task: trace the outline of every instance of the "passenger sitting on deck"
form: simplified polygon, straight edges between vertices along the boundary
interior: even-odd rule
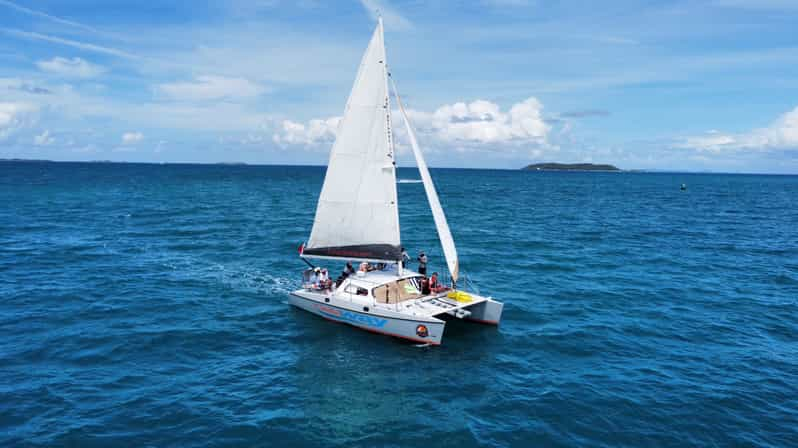
[[[318,287],[319,277],[321,270],[319,267],[315,267],[309,277],[308,281],[310,285],[313,289]]]
[[[366,262],[362,262],[359,267],[359,271],[364,273],[373,271],[376,269],[375,266],[370,263]]]
[[[351,275],[355,273],[355,271],[351,263],[352,262],[347,262],[345,268],[342,272],[340,276],[336,279],[335,284],[336,287],[340,286],[343,281]]]
[[[345,279],[356,272],[355,271],[351,263],[352,262],[347,262],[347,263],[344,270],[343,270],[340,278]]]
[[[424,295],[429,295],[431,292],[430,286],[430,282],[426,277],[422,277],[421,282],[420,280],[421,293]]]
[[[434,272],[431,277],[429,281],[429,287],[432,292],[436,293],[444,291],[448,289],[448,288],[440,284],[438,280],[438,273]]]
[[[321,272],[318,277],[318,285],[319,289],[324,289],[322,290],[330,289],[331,287],[331,280],[330,280],[328,272],[326,268],[325,268],[321,270]]]

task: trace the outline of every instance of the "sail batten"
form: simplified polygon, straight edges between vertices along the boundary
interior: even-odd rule
[[[303,254],[305,256],[316,256],[386,260],[400,260],[401,250],[393,147],[390,129],[390,103],[388,94],[383,25],[380,19],[361,61],[332,149],[310,237]]]
[[[451,232],[429,172],[428,168],[422,153],[418,145],[414,130],[411,125],[403,105],[394,81],[391,77],[391,81],[396,99],[397,104],[402,115],[415,158],[422,180],[431,210],[450,274],[453,282],[457,281],[459,274],[459,264],[457,252]]]

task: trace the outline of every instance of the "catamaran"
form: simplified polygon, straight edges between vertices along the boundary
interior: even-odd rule
[[[394,82],[387,67],[383,23],[380,18],[360,64],[331,153],[309,240],[300,247],[300,255],[311,268],[304,271],[302,288],[291,293],[290,304],[328,319],[371,331],[431,345],[440,345],[447,320],[460,319],[498,325],[504,308],[502,303],[474,292],[458,289],[459,267],[455,244],[424,158]],[[447,265],[451,283],[445,287],[405,266],[407,259],[400,242],[394,138],[392,130],[389,79],[404,123],[434,220]],[[350,267],[335,282],[317,274],[320,269],[309,260],[335,260]],[[350,263],[359,264],[356,271]]]

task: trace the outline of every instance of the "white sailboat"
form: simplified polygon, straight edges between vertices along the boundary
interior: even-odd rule
[[[331,320],[349,324],[363,329],[433,345],[441,344],[446,319],[457,318],[498,325],[504,304],[487,297],[456,288],[459,270],[456,248],[429,172],[395,85],[391,80],[434,219],[452,281],[450,286],[431,285],[424,275],[405,269],[400,235],[390,98],[382,19],[380,19],[362,59],[332,150],[309,241],[300,250],[300,256],[306,259],[328,259],[359,263],[357,271],[342,276],[335,282],[317,278],[314,269],[304,271],[302,288],[291,293],[290,304]]]

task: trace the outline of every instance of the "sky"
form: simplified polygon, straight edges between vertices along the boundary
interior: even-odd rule
[[[446,1],[388,0],[235,0],[202,2],[103,0],[0,0],[0,158],[161,162],[229,162],[325,165],[362,54],[376,25],[377,10],[385,18],[387,61],[431,167],[518,168],[534,162],[608,162],[624,169],[637,169],[798,174],[798,0],[584,1],[503,0]],[[400,126],[396,126],[399,166],[415,165]]]

